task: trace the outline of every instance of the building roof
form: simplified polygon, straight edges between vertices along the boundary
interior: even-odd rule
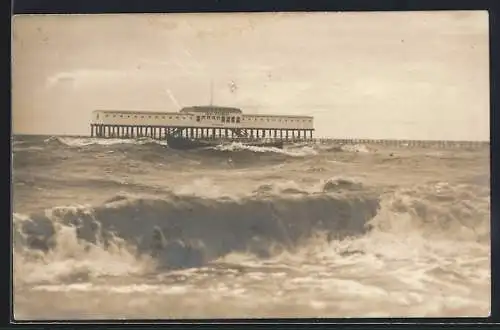
[[[236,108],[232,107],[228,107],[218,106],[209,105],[207,106],[197,106],[185,107],[180,110],[180,112],[220,112],[233,113],[237,113],[241,114],[243,110]]]
[[[182,108],[179,112],[162,112],[154,111],[120,110],[107,110],[103,109],[99,110],[95,110],[94,112],[102,112],[110,114],[122,114],[145,115],[177,115],[185,113],[210,112],[218,112],[235,113],[242,114],[242,110],[237,108],[231,107],[207,106],[194,106],[190,107],[186,107]],[[311,116],[291,115],[279,114],[244,114],[243,117],[275,117],[312,119],[314,118]]]
[[[313,119],[313,116],[294,115],[276,114],[245,114],[244,117],[271,117],[269,118],[277,117],[290,118]]]
[[[109,110],[102,109],[98,110],[94,110],[94,112],[102,112],[112,114],[125,114],[144,115],[171,115],[180,114],[177,112],[168,112],[150,111],[130,110]]]

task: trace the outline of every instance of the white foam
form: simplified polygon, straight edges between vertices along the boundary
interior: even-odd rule
[[[319,153],[313,148],[309,146],[305,146],[298,148],[287,149],[283,149],[272,147],[262,147],[246,145],[236,142],[234,142],[229,144],[221,145],[214,147],[214,149],[224,151],[230,151],[247,150],[258,153],[262,153],[271,152],[275,153],[282,154],[294,157],[302,157],[316,155]]]
[[[351,144],[346,144],[341,146],[341,150],[346,152],[365,153],[369,153],[370,151],[366,145],[361,144],[349,145]]]
[[[142,145],[146,144],[153,143],[166,146],[168,142],[153,139],[145,137],[141,138],[133,139],[109,138],[82,138],[60,137],[54,138],[61,143],[71,147],[82,147],[92,145],[99,145],[108,146],[122,144],[129,144]],[[53,139],[47,139],[46,142],[48,142]]]

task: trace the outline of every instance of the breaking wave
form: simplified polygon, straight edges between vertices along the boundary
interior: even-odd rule
[[[302,157],[316,155],[319,153],[312,147],[307,145],[301,145],[300,148],[294,147],[287,148],[283,149],[271,147],[263,147],[251,146],[245,145],[241,143],[234,142],[226,145],[221,145],[211,148],[219,151],[240,151],[245,150],[257,153],[273,153],[282,154],[294,157]]]
[[[53,136],[44,140],[45,144],[57,143],[55,144],[64,145],[70,147],[82,147],[94,145],[108,146],[124,144],[144,145],[147,144],[157,144],[166,146],[167,145],[166,141],[162,141],[153,139],[146,137],[139,138],[135,139],[117,139],[111,138],[107,139],[97,138],[86,138],[64,137],[59,137]]]
[[[488,190],[465,185],[455,186],[439,183],[424,185],[413,190],[401,189],[379,193],[353,180],[334,178],[324,181],[318,192],[311,192],[290,184],[282,186],[260,185],[252,195],[238,198],[207,196],[173,193],[155,198],[119,193],[98,206],[82,205],[54,207],[42,213],[28,215],[14,214],[14,237],[17,271],[24,275],[15,278],[18,283],[49,281],[53,276],[59,281],[70,278],[109,275],[116,273],[128,273],[202,266],[233,253],[245,253],[261,258],[268,258],[284,251],[293,252],[318,235],[323,235],[327,241],[338,241],[379,233],[391,234],[398,240],[411,233],[438,240],[451,237],[456,241],[462,240],[483,243],[489,242],[489,217]],[[19,267],[29,267],[29,260],[46,263],[49,268],[44,273],[28,274]],[[73,262],[71,271],[63,265]]]
[[[197,266],[231,252],[242,251],[253,253],[262,256],[268,256],[273,247],[292,248],[299,242],[317,230],[324,230],[340,236],[360,234],[364,232],[365,224],[376,214],[378,207],[378,198],[372,195],[360,196],[353,196],[348,192],[333,194],[312,194],[300,197],[280,196],[269,197],[251,196],[240,199],[221,198],[215,199],[173,194],[167,197],[155,199],[119,194],[97,207],[82,206],[55,207],[42,214],[35,214],[28,217],[19,215],[14,216],[16,232],[15,247],[46,252],[57,248],[58,233],[72,227],[78,240],[87,244],[100,244],[105,247],[114,244],[116,238],[123,240],[140,252],[155,256],[162,267],[178,267]],[[166,252],[158,255],[160,250]]]
[[[227,166],[228,161],[232,167],[248,167],[279,163],[289,158],[305,158],[314,157],[319,153],[314,146],[293,146],[284,149],[265,147],[246,146],[239,143],[234,143],[200,149],[185,151],[170,149],[165,141],[159,141],[148,138],[130,139],[108,139],[61,137],[50,137],[40,141],[27,142],[14,144],[14,168],[21,169],[32,166],[51,166],[73,160],[80,160],[82,156],[92,159],[108,159],[120,162],[129,161],[147,162],[156,165],[161,164],[168,167],[184,166],[188,164],[192,166],[211,167]]]
[[[322,150],[360,153],[367,153],[371,150],[366,146],[361,144],[357,145],[352,145],[324,146],[319,144],[309,143],[297,143],[288,145],[283,149],[271,147],[264,147],[250,146],[235,142],[221,145],[214,147],[209,147],[206,149],[219,151],[234,152],[248,151],[256,153],[271,153],[282,154],[294,157],[318,156],[318,152]],[[62,146],[78,148],[93,146],[113,146],[128,145],[133,146],[156,145],[168,147],[167,141],[157,140],[146,137],[131,139],[100,138],[66,137],[51,136],[51,137],[44,139],[44,144],[49,145]],[[23,141],[14,141],[14,147],[19,147]]]
[[[38,169],[47,166],[62,165],[83,160],[107,161],[107,166],[117,166],[113,162],[128,164],[128,168],[136,169],[146,168],[152,165],[175,169],[179,166],[183,168],[241,168],[282,164],[288,160],[313,159],[319,158],[324,150],[331,151],[331,146],[327,149],[321,145],[298,144],[287,146],[283,149],[268,147],[245,146],[240,143],[234,143],[187,151],[182,151],[170,149],[165,141],[159,141],[148,138],[130,139],[107,139],[64,137],[51,137],[40,140],[14,141],[13,149],[14,153],[13,160],[15,170],[27,169],[31,167]],[[335,151],[347,153],[359,153],[365,146],[340,146]],[[316,165],[306,171],[315,171]],[[142,163],[147,163],[143,167]]]

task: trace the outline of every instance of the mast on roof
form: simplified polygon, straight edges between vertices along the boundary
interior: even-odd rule
[[[211,79],[210,84],[210,106],[214,105],[213,104],[213,79]]]

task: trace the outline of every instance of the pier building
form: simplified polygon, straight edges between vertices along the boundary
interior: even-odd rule
[[[193,139],[250,140],[259,139],[269,139],[287,141],[307,141],[313,139],[314,126],[313,117],[309,116],[245,114],[240,108],[216,106],[191,106],[182,108],[179,112],[157,112],[114,110],[94,110],[92,116],[92,121],[90,125],[92,137],[111,138],[126,138],[149,137],[155,139],[165,139],[169,136],[175,136]]]

